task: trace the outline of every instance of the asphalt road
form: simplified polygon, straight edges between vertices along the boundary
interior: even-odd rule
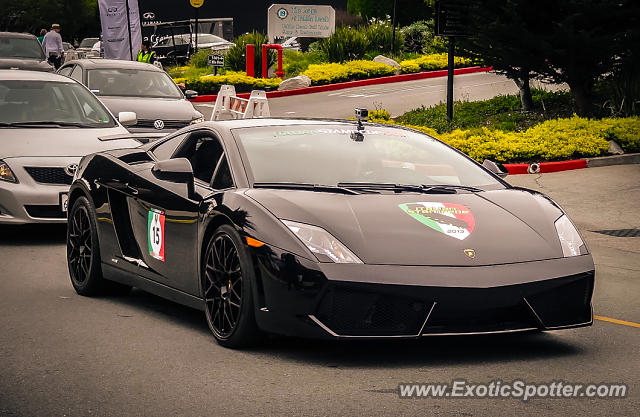
[[[271,115],[278,117],[348,118],[353,117],[354,108],[361,107],[370,109],[383,108],[390,112],[394,118],[410,110],[424,106],[428,107],[446,101],[446,77],[376,85],[303,95],[268,99]],[[454,100],[469,101],[485,100],[498,95],[519,93],[516,84],[504,76],[493,73],[474,73],[454,76]],[[213,104],[197,104],[196,108],[209,120]],[[551,90],[564,88],[561,86],[534,83],[533,86]]]
[[[565,415],[636,415],[640,402],[640,328],[597,320],[588,328],[538,334],[499,336],[436,337],[415,341],[385,342],[322,342],[274,337],[251,351],[232,351],[216,345],[201,313],[136,290],[126,297],[87,298],[76,295],[69,281],[65,260],[64,226],[0,227],[0,233],[0,415],[110,416],[123,415],[267,415],[284,414],[309,415],[456,415],[460,416]],[[511,177],[511,183],[542,190],[564,206],[582,231],[597,263],[597,282],[594,304],[597,315],[640,324],[640,238],[609,237],[591,231],[605,229],[640,228],[640,164]],[[534,399],[525,403],[517,399],[398,399],[397,390],[399,382],[449,382],[455,378],[477,383],[523,379],[528,382],[619,382],[629,384],[629,397],[622,399]]]

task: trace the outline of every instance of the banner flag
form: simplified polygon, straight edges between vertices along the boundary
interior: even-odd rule
[[[131,60],[137,59],[137,55],[141,47],[142,39],[138,0],[98,0],[102,30],[102,44],[104,51],[104,58],[110,59]]]

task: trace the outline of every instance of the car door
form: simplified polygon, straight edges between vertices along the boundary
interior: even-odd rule
[[[188,195],[186,188],[179,190],[182,185],[161,180],[154,177],[150,170],[143,170],[137,175],[138,179],[129,184],[134,191],[130,197],[129,205],[134,235],[143,257],[139,275],[199,297],[199,244],[198,233],[200,198]],[[189,133],[172,158],[188,158],[194,170],[195,188],[200,196],[211,194],[211,183],[223,151],[221,142],[208,129]],[[162,150],[159,146],[155,153],[161,154]]]

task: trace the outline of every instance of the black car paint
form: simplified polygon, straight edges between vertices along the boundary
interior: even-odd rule
[[[211,124],[182,130],[168,139],[186,136],[185,132],[210,132],[222,141],[236,187],[217,191],[202,182],[195,181],[196,196],[190,196],[185,185],[159,179],[151,173],[156,157],[149,151],[164,140],[135,149],[106,152],[85,157],[79,165],[77,179],[71,187],[70,206],[79,195],[89,195],[96,209],[104,277],[131,285],[194,308],[203,309],[200,262],[208,238],[220,224],[230,224],[241,234],[266,243],[260,248],[245,246],[253,260],[257,278],[253,296],[257,323],[261,329],[275,333],[312,337],[417,337],[423,334],[475,333],[564,328],[591,325],[594,266],[590,254],[563,259],[553,222],[563,213],[549,198],[530,190],[512,188],[502,181],[506,189],[453,195],[425,195],[405,192],[397,196],[358,195],[292,190],[253,189],[237,143],[227,127]],[[476,230],[476,241],[452,242],[429,230],[399,210],[397,215],[381,215],[380,197],[391,198],[396,207],[398,202],[456,199],[478,208],[480,218],[494,227],[499,226],[498,216],[512,219],[502,226],[521,234],[502,241],[491,234],[491,227]],[[362,258],[365,264],[337,264],[319,261],[278,219],[286,219],[322,226]],[[166,262],[161,262],[148,255],[146,215],[150,208],[162,210],[166,216]],[[544,297],[553,298],[553,293],[576,287],[558,306],[548,306]],[[410,326],[375,312],[387,310],[402,311]],[[521,316],[522,323],[498,321],[505,310]],[[341,311],[366,323],[357,328],[341,320]],[[478,257],[470,260],[462,249],[475,247]],[[576,306],[566,314],[556,309],[572,303]],[[374,327],[376,320],[388,321],[394,325]],[[365,233],[355,228],[355,223],[371,230]],[[447,324],[447,312],[457,318]],[[441,327],[428,325],[432,319]],[[376,227],[384,220],[386,228]]]

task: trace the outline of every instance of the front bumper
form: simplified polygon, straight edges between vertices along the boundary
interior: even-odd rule
[[[73,157],[65,158],[53,157],[51,158],[34,158],[4,159],[16,176],[18,183],[11,183],[4,181],[0,181],[0,224],[51,223],[66,223],[68,217],[61,207],[61,195],[69,192],[70,186],[65,184],[54,184],[38,183],[23,167],[54,167],[59,168],[78,163],[81,158]]]
[[[319,338],[412,338],[435,335],[499,333],[538,330],[553,330],[591,325],[592,321],[591,300],[594,282],[594,266],[590,255],[569,258],[501,265],[470,267],[447,267],[334,264],[314,263],[290,254],[274,252],[271,247],[271,254],[259,253],[254,258],[257,264],[256,315],[258,324],[263,330],[288,335]]]

